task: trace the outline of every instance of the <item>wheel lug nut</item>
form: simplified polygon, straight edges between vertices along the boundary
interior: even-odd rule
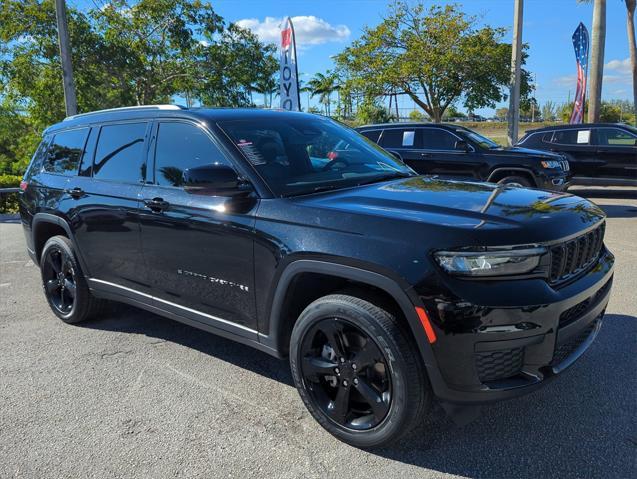
[[[359,384],[357,383],[359,382],[357,378],[354,378],[353,380],[353,384],[355,385]]]
[[[340,374],[340,370],[337,366],[337,368],[334,369],[336,370],[334,370],[336,374]]]
[[[343,357],[341,357],[340,360],[341,363],[344,363],[345,362],[345,358]]]
[[[343,381],[343,386],[346,387],[348,386],[348,381],[346,380]]]
[[[354,362],[351,367],[352,367],[352,369],[356,370],[357,368],[357,366]]]

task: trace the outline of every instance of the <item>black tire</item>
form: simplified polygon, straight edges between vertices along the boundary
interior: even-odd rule
[[[49,305],[56,316],[66,323],[74,324],[93,318],[103,311],[106,302],[91,295],[85,278],[77,260],[72,243],[66,236],[53,236],[45,244],[41,255],[40,264],[43,290]]]
[[[351,445],[363,448],[377,447],[397,440],[422,423],[430,404],[431,394],[424,368],[415,344],[403,331],[397,319],[387,311],[365,300],[345,294],[334,294],[319,299],[310,304],[301,314],[293,329],[290,347],[290,365],[297,390],[310,413],[330,434]],[[345,413],[339,413],[339,398],[347,395]],[[331,332],[341,330],[340,339]],[[333,365],[341,363],[337,371],[332,369]],[[356,367],[357,358],[362,358],[360,366]],[[374,407],[368,398],[376,398]],[[338,357],[340,348],[345,361]],[[328,341],[328,336],[338,339]]]
[[[515,186],[532,187],[536,186],[527,178],[522,176],[507,176],[496,182],[499,184],[503,184]]]

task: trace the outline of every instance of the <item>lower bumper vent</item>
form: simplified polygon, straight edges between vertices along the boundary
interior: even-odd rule
[[[476,366],[479,378],[482,382],[498,380],[509,378],[519,374],[523,366],[524,352],[524,348],[515,348],[513,349],[495,351],[481,352],[475,354]]]
[[[557,366],[563,362],[583,343],[584,343],[593,332],[598,322],[594,322],[568,341],[560,345],[557,345],[555,349],[553,359],[551,363],[552,366]]]

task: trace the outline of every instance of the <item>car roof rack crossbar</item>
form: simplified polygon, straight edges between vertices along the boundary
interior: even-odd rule
[[[170,104],[160,104],[158,105],[146,105],[134,106],[122,107],[107,109],[100,110],[68,116],[63,120],[66,121],[87,116],[109,112],[125,111],[148,110],[177,110],[188,109],[182,105]]]

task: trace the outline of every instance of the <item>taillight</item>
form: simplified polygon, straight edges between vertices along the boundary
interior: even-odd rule
[[[27,182],[23,180],[20,183],[20,190],[25,191],[27,191],[26,190],[28,186],[28,182]]]

